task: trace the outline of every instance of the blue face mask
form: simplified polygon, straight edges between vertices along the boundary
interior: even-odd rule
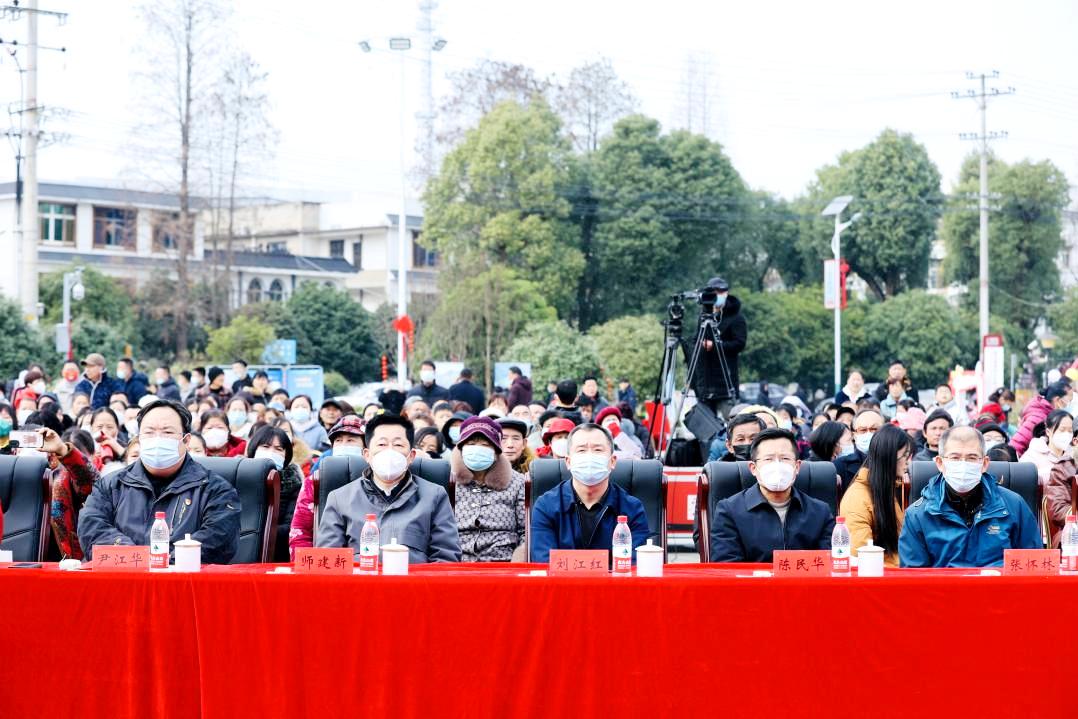
[[[355,445],[342,445],[333,447],[332,454],[333,456],[346,457],[362,457],[362,447]]]
[[[727,294],[720,294],[716,296],[715,307],[720,308],[724,306],[727,300]]]
[[[145,467],[152,469],[166,469],[174,466],[180,461],[179,440],[162,437],[145,438],[140,441],[141,451],[139,459]]]
[[[280,412],[284,412],[286,408],[282,402],[277,401],[273,401],[269,403],[268,407],[276,410]]]
[[[449,438],[454,444],[459,442],[460,436],[460,426],[456,425],[449,429]]]
[[[305,423],[310,419],[311,413],[309,409],[305,408],[297,408],[290,411],[289,418],[300,423]]]
[[[461,452],[464,463],[471,471],[484,471],[491,467],[495,460],[495,450],[490,447],[479,445],[469,445],[462,448]]]
[[[609,464],[610,456],[598,454],[580,454],[570,457],[570,471],[573,478],[587,486],[595,486],[607,478],[610,472]]]
[[[234,428],[242,427],[247,422],[247,411],[242,410],[228,412],[228,418],[230,426]]]
[[[11,420],[6,418],[0,418],[0,437],[8,436],[13,428],[13,424]]]

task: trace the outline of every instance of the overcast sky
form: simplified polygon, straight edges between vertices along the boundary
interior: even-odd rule
[[[435,54],[435,96],[446,90],[445,74],[488,59],[523,63],[540,73],[565,77],[574,66],[605,56],[639,99],[642,111],[669,127],[678,121],[686,59],[690,53],[710,59],[717,116],[713,132],[749,185],[791,197],[803,191],[817,167],[834,161],[841,151],[863,146],[887,126],[912,134],[927,147],[950,191],[963,156],[973,148],[957,134],[980,129],[974,101],[952,99],[949,92],[973,87],[965,71],[1000,70],[997,87],[1015,86],[1017,94],[989,102],[989,129],[1010,132],[995,148],[1005,160],[1049,159],[1066,172],[1078,199],[1078,2],[738,2],[551,0],[442,0],[435,12],[436,34],[449,41],[445,51]],[[399,75],[396,57],[387,50],[363,54],[356,41],[369,37],[377,49],[388,35],[415,32],[417,2],[238,0],[232,22],[238,40],[268,72],[273,122],[281,135],[274,159],[248,191],[313,199],[339,199],[352,195],[392,210],[398,180]],[[133,49],[141,28],[132,1],[38,0],[41,7],[69,12],[67,24],[41,21],[40,44],[68,47],[64,54],[42,50],[39,94],[42,104],[71,111],[48,127],[69,134],[67,141],[42,151],[40,180],[136,183],[140,173],[129,151],[131,130],[139,124],[131,73],[148,60]],[[6,53],[0,63],[0,99],[7,107],[19,100],[18,70]],[[414,116],[421,101],[419,62],[408,63],[408,148],[413,148]],[[24,37],[26,23],[0,23],[0,38]],[[14,179],[13,155],[0,164],[2,181]]]

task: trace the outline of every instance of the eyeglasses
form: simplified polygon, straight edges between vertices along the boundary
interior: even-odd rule
[[[980,463],[984,459],[983,455],[974,455],[970,454],[964,455],[957,455],[949,454],[944,457],[944,461],[961,461],[973,463]]]
[[[861,435],[873,433],[877,432],[882,427],[878,426],[871,426],[867,427],[863,427],[854,429],[851,431],[855,434]]]
[[[141,430],[139,433],[140,438],[149,439],[155,438],[178,439],[182,437],[182,433],[170,429],[156,430],[146,429],[148,430]]]

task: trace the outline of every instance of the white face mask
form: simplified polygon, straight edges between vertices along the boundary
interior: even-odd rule
[[[568,452],[568,438],[560,438],[552,441],[550,445],[554,456],[561,458],[566,457]]]
[[[228,430],[219,428],[213,428],[203,432],[203,437],[208,448],[213,449],[218,449],[225,446],[228,440],[229,436]]]
[[[45,382],[41,380],[37,380],[32,384],[32,388],[35,393],[39,395],[43,394],[46,390],[46,386]]]
[[[334,456],[347,457],[362,457],[362,448],[358,445],[343,445],[339,446],[335,446],[332,451]]]
[[[433,383],[435,379],[435,371],[431,370],[421,370],[420,375],[421,381],[428,384]]]
[[[20,426],[26,423],[28,418],[33,414],[33,410],[18,410],[16,414],[18,422]]]
[[[943,472],[946,483],[956,492],[964,494],[975,488],[981,482],[982,463],[978,462],[950,461],[944,461],[944,468]]]
[[[868,433],[864,434],[857,434],[854,438],[854,442],[857,449],[863,453],[867,454],[871,441],[874,436],[874,433]]]
[[[795,480],[794,467],[786,462],[774,461],[756,465],[757,478],[761,485],[773,492],[784,492],[792,486]]]
[[[1052,446],[1061,451],[1065,452],[1070,449],[1072,442],[1072,435],[1069,433],[1057,431],[1052,435],[1051,442]]]
[[[572,477],[586,486],[594,486],[600,483],[609,476],[611,470],[609,466],[610,456],[598,454],[577,454],[571,458],[569,467]]]
[[[376,477],[384,482],[393,482],[399,479],[407,469],[408,462],[405,456],[392,449],[385,449],[370,456],[370,465]]]
[[[261,447],[255,451],[254,458],[268,459],[271,460],[279,471],[284,467],[284,455],[274,449],[267,447]]]

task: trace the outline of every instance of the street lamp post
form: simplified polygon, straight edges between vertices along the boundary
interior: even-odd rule
[[[73,360],[73,346],[71,334],[71,300],[81,301],[86,293],[82,280],[83,267],[77,267],[76,269],[63,275],[63,312],[62,321],[66,338],[66,360]]]
[[[834,216],[835,226],[831,246],[833,252],[835,265],[834,332],[834,382],[836,395],[841,389],[841,313],[842,309],[840,279],[841,247],[840,240],[841,232],[850,226],[861,216],[858,212],[846,223],[841,222],[841,214],[848,204],[853,200],[853,196],[840,196],[833,199],[822,212],[821,216]]]
[[[400,205],[396,235],[397,243],[397,318],[405,317],[407,311],[407,273],[408,269],[407,246],[407,209],[406,205],[407,187],[406,114],[407,85],[406,53],[412,49],[413,43],[410,37],[395,36],[388,39],[389,50],[399,52],[400,84],[399,138]],[[403,390],[407,380],[406,339],[403,332],[398,332],[397,343],[397,370],[398,382]],[[436,51],[442,50],[447,44],[444,39],[438,38],[429,49]],[[370,53],[372,49],[369,41],[364,40],[358,43],[363,52]],[[389,285],[387,277],[387,303],[389,300]],[[392,273],[387,270],[388,277]],[[387,266],[389,265],[387,251]]]

